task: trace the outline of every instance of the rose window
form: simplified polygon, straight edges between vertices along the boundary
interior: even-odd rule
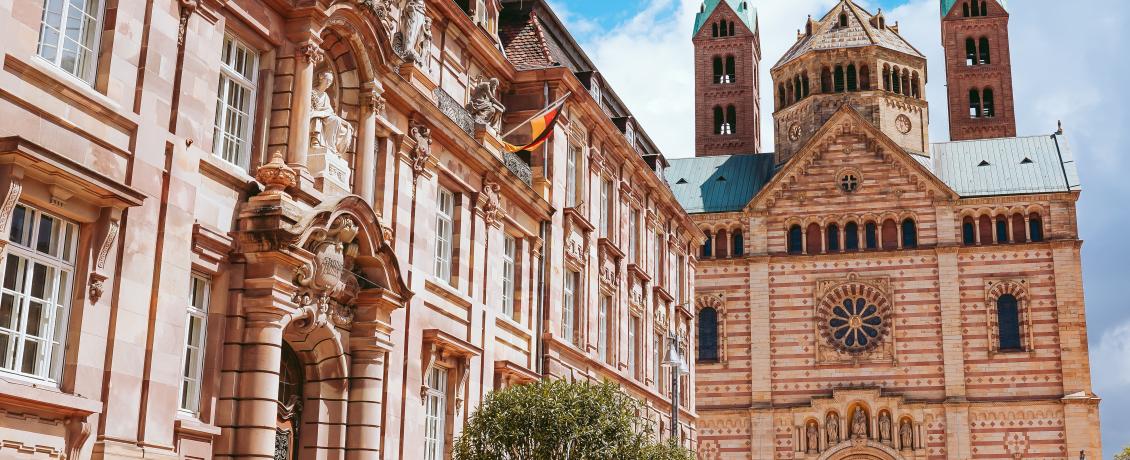
[[[854,354],[860,354],[874,349],[887,337],[890,324],[889,318],[891,309],[885,294],[871,285],[862,283],[846,283],[832,289],[825,294],[819,305],[818,318],[821,334],[831,346],[843,352]]]

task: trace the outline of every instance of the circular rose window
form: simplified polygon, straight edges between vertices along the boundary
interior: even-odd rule
[[[834,288],[826,294],[819,304],[818,317],[821,334],[832,347],[840,351],[852,354],[859,354],[875,349],[888,335],[890,320],[890,306],[885,295],[873,286],[862,283],[847,283]]]
[[[909,133],[911,131],[912,125],[911,119],[905,115],[900,114],[896,117],[895,124],[896,128],[900,133],[905,134]]]

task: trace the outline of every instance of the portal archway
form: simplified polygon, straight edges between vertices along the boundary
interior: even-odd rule
[[[831,447],[819,456],[817,460],[904,460],[904,458],[894,449],[886,445],[867,439],[853,439]]]

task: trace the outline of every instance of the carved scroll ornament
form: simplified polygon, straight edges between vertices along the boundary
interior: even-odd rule
[[[296,270],[294,282],[299,288],[293,299],[300,307],[299,311],[292,315],[292,323],[300,333],[308,333],[317,328],[331,324],[344,327],[351,325],[353,318],[353,308],[348,305],[360,290],[355,276],[350,272],[353,258],[359,250],[354,242],[359,230],[351,217],[340,217],[328,228],[315,230],[311,236],[313,259]]]

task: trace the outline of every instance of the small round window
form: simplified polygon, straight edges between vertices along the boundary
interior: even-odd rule
[[[849,171],[841,174],[838,185],[841,191],[848,193],[854,193],[859,189],[861,182],[860,177],[858,173]]]

